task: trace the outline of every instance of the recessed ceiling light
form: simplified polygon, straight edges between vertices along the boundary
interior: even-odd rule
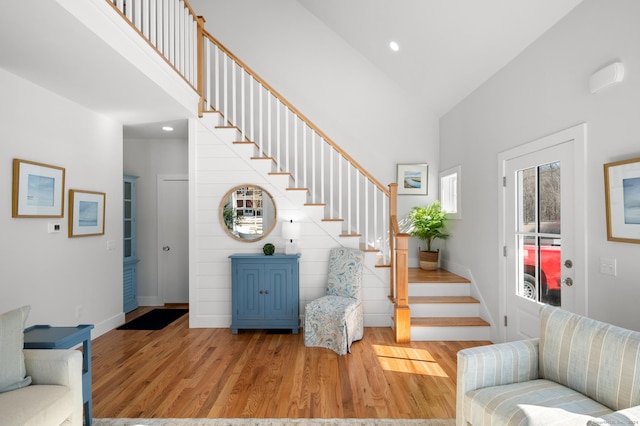
[[[397,42],[393,41],[392,40],[389,44],[389,47],[395,52],[397,52],[399,50],[399,46]]]
[[[174,128],[169,126],[163,126],[162,129],[164,131],[170,132],[174,130]]]

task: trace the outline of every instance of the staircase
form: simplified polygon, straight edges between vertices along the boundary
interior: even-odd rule
[[[444,270],[427,271],[417,268],[409,268],[409,304],[411,311],[411,341],[461,341],[490,340],[490,324],[480,317],[480,301],[470,296],[470,280]]]
[[[367,302],[377,310],[369,324],[386,325],[388,320],[385,290],[394,304],[394,319],[397,341],[418,340],[489,340],[489,324],[479,318],[480,303],[470,296],[470,284],[468,280],[445,271],[428,272],[416,269],[407,270],[408,234],[401,234],[398,228],[396,203],[397,185],[384,186],[291,104],[204,29],[204,19],[196,14],[186,0],[170,0],[161,4],[147,0],[106,0],[116,13],[129,22],[184,79],[199,95],[198,111],[203,125],[222,142],[249,165],[248,170],[256,172],[283,196],[283,202],[305,211],[304,218],[341,245],[365,250],[365,264],[375,279],[376,286]],[[202,171],[196,167],[196,187],[201,183],[208,197],[203,197],[202,224],[208,224],[215,207],[209,204],[216,184],[231,183],[211,181],[218,171],[214,168],[216,142],[201,147],[209,151],[204,159],[198,157],[197,161],[207,166]],[[206,286],[208,317],[217,318],[213,308],[220,288]],[[210,234],[202,238],[208,254],[215,247]],[[207,277],[215,276],[215,267],[210,262]],[[227,174],[239,179],[234,170],[226,170]],[[199,172],[203,172],[204,181],[198,182]],[[211,233],[211,228],[204,226],[206,233]],[[201,196],[196,188],[195,197]]]

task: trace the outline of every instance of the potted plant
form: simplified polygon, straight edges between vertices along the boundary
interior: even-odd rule
[[[447,239],[450,235],[443,232],[446,220],[446,213],[442,211],[439,200],[435,200],[430,206],[417,206],[412,208],[409,214],[409,219],[412,226],[409,234],[426,242],[426,252],[419,249],[420,261],[420,268],[427,270],[435,270],[438,266],[438,262],[439,250],[432,250],[432,241],[437,238],[442,239]]]

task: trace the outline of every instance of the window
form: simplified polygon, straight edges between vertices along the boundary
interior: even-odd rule
[[[456,166],[440,173],[440,199],[443,212],[444,211],[448,214],[448,218],[453,219],[461,219],[461,166]]]

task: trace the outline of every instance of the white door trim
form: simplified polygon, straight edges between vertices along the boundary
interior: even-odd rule
[[[500,328],[497,334],[502,341],[506,341],[506,328],[502,320],[506,316],[507,308],[506,287],[507,289],[506,275],[507,265],[503,250],[506,244],[506,232],[505,227],[506,219],[506,199],[503,181],[506,171],[506,164],[508,160],[572,140],[574,141],[574,193],[575,229],[579,231],[575,233],[575,243],[574,266],[575,282],[583,286],[584,290],[576,301],[576,313],[587,315],[588,286],[587,267],[587,250],[586,225],[587,221],[586,196],[586,148],[587,124],[583,123],[572,127],[518,146],[498,154],[498,182],[500,189],[499,193],[498,214],[499,225],[498,230],[498,244],[497,251],[498,255],[499,287],[499,319]]]
[[[162,248],[159,246],[160,242],[159,238],[160,234],[161,214],[160,210],[162,194],[161,187],[162,189],[162,182],[167,181],[189,181],[189,176],[186,174],[157,174],[156,195],[156,250],[158,282],[158,299],[162,305],[165,303],[165,283],[161,282],[162,272],[162,262],[161,258],[162,254]]]

